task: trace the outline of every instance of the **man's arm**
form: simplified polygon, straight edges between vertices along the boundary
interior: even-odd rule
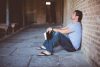
[[[53,31],[62,33],[63,34],[67,34],[72,32],[69,28],[65,27],[63,28],[58,29],[54,28]]]
[[[57,29],[59,28],[54,28],[53,31],[62,33],[63,34],[67,34],[72,32],[69,28],[65,27],[61,28]],[[47,29],[47,31],[51,31],[53,29],[51,27]]]

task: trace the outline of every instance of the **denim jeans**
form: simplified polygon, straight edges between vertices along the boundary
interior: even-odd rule
[[[53,36],[51,40],[45,40],[43,44],[46,48],[46,50],[52,53],[53,53],[53,48],[58,45],[60,45],[66,50],[70,52],[76,51],[71,42],[69,38],[66,36],[58,32],[53,32]]]

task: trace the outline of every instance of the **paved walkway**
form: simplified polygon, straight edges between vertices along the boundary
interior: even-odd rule
[[[72,53],[68,52],[67,52],[61,49],[57,48],[54,50],[56,51],[54,55],[50,56],[45,56],[47,57],[41,56],[42,57],[36,55],[41,51],[36,49],[36,48],[41,45],[42,45],[42,44],[44,40],[43,33],[45,30],[45,28],[30,28],[25,30],[24,30],[13,36],[0,43],[0,67],[90,67],[90,66],[86,61],[83,55],[82,56],[82,51],[74,52],[76,53],[70,52]]]

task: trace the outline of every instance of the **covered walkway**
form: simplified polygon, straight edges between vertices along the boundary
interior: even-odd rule
[[[94,67],[100,67],[100,0],[0,0],[0,67],[91,67],[91,65]],[[81,50],[74,53],[67,52],[61,49],[60,48],[60,47],[55,49],[56,53],[52,56],[44,57],[38,57],[37,55],[39,52],[39,50],[36,50],[37,47],[43,44],[44,39],[43,34],[47,27],[55,25],[59,25],[65,26],[69,23],[71,22],[71,18],[72,12],[75,10],[79,10],[83,12],[82,27],[83,28],[82,35],[82,48]],[[44,26],[47,25],[49,26]],[[2,39],[2,43],[1,41]]]

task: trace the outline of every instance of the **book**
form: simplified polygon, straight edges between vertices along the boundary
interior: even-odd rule
[[[45,40],[51,40],[53,36],[53,31],[49,32],[50,31],[46,32],[45,31],[44,36]]]

